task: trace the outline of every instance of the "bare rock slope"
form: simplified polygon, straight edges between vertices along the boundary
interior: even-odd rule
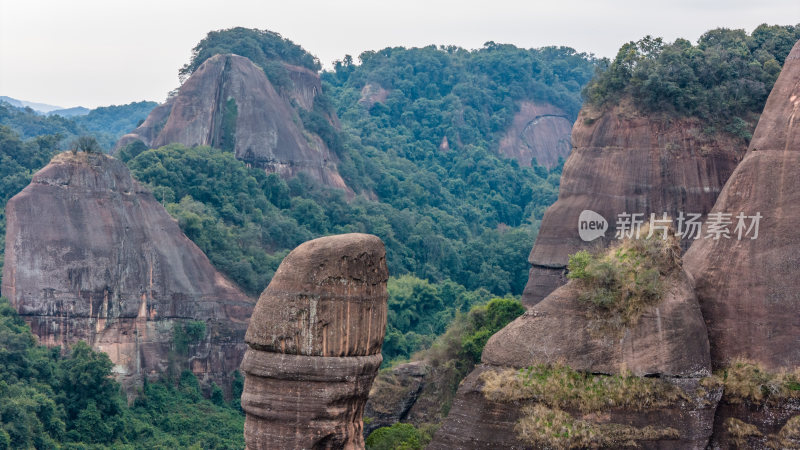
[[[67,152],[57,156],[33,177],[31,184],[7,203],[7,229],[2,291],[44,344],[67,346],[83,339],[96,349],[107,353],[115,365],[114,370],[126,386],[134,386],[146,376],[160,376],[170,368],[188,367],[203,380],[214,380],[221,386],[228,386],[228,377],[238,367],[244,352],[243,338],[254,303],[214,269],[202,251],[183,234],[178,225],[146,189],[133,180],[123,163],[105,155]],[[186,334],[185,344],[177,347],[174,342],[175,334]]]
[[[536,159],[538,164],[551,169],[558,164],[560,158],[567,158],[571,149],[570,135],[572,127],[572,121],[566,112],[548,103],[542,102],[523,101],[520,105],[520,109],[514,117],[510,126],[501,140],[499,145],[498,152],[505,157],[516,159],[523,166],[530,166],[532,159]]]
[[[755,228],[741,239],[732,230],[732,239],[705,239],[695,242],[686,254],[686,269],[694,277],[697,295],[709,330],[712,362],[715,368],[730,373],[744,373],[743,380],[761,387],[752,394],[743,393],[740,389],[727,389],[718,410],[713,444],[720,448],[798,448],[800,444],[800,398],[796,386],[800,364],[800,319],[797,313],[800,303],[800,288],[797,275],[800,265],[800,129],[800,41],[790,53],[768,99],[747,153],[727,182],[712,212],[732,215],[731,231],[738,222],[736,215],[761,216],[755,238]],[[784,378],[784,382],[766,381],[771,378]],[[740,368],[753,367],[751,373]],[[747,228],[754,222],[747,220]]]
[[[176,95],[154,109],[141,126],[121,138],[116,147],[118,149],[137,140],[152,148],[174,143],[186,145],[207,145],[233,151],[237,159],[257,167],[286,176],[292,176],[302,172],[330,187],[347,189],[336,168],[337,159],[320,137],[304,129],[297,112],[292,105],[308,110],[313,107],[314,99],[322,90],[318,75],[302,67],[283,65],[291,84],[280,94],[268,80],[263,70],[244,57],[227,54],[210,57],[185,81]]]
[[[381,349],[386,326],[388,294],[386,288],[388,273],[383,242],[375,236],[362,234],[346,234],[315,239],[300,245],[285,258],[256,305],[246,337],[248,348],[241,366],[246,375],[241,407],[246,411],[245,438],[248,449],[287,448],[336,448],[355,449],[364,447],[362,414],[373,379],[382,361]]]
[[[534,305],[567,281],[564,274],[568,256],[580,250],[607,244],[613,239],[617,216],[623,213],[640,213],[648,220],[652,212],[660,217],[664,212],[674,219],[680,212],[705,214],[709,212],[724,184],[747,149],[744,142],[721,133],[710,135],[704,132],[705,125],[694,119],[677,119],[667,120],[645,117],[623,102],[602,111],[596,111],[590,106],[584,106],[572,130],[573,149],[563,169],[558,200],[545,213],[536,242],[529,257],[531,269],[523,300],[526,306]],[[584,242],[578,235],[578,219],[583,210],[596,211],[609,222],[605,237],[592,242]]]

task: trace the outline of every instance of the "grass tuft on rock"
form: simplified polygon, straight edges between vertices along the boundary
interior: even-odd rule
[[[578,300],[587,306],[587,316],[595,322],[593,330],[603,332],[621,330],[635,325],[645,309],[660,302],[666,292],[669,278],[681,267],[680,250],[680,243],[674,233],[661,231],[652,233],[644,225],[638,239],[626,239],[608,249],[594,252],[580,251],[570,256],[568,266],[568,278],[574,281],[579,291]]]
[[[519,370],[509,369],[498,371],[487,371],[480,376],[484,383],[483,392],[488,401],[509,402],[523,400],[533,400],[553,408],[578,410],[584,413],[602,411],[612,408],[624,408],[639,411],[647,409],[672,406],[686,397],[681,389],[658,378],[642,378],[627,374],[619,375],[599,375],[576,371],[564,365],[546,365],[542,364]]]
[[[706,384],[713,384],[722,385],[724,389],[724,399],[730,403],[735,404],[746,402],[758,404],[774,403],[793,398],[800,398],[800,369],[791,372],[787,371],[770,372],[757,363],[744,359],[738,359],[733,361],[729,367],[718,371],[706,381]]]
[[[733,443],[739,448],[743,448],[747,446],[749,437],[763,437],[762,433],[753,425],[742,421],[736,418],[731,417],[731,418],[726,419],[724,423],[725,429],[730,436]]]
[[[525,406],[522,411],[523,416],[515,427],[515,431],[520,439],[538,448],[607,448],[638,447],[636,440],[648,440],[677,439],[681,435],[675,428],[661,428],[650,426],[640,428],[614,423],[596,424],[588,421],[577,419],[565,412],[558,409],[552,409],[540,404]]]

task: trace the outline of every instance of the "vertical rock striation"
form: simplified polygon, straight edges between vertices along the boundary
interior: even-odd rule
[[[710,135],[704,132],[705,124],[693,119],[664,119],[642,116],[631,106],[622,102],[603,111],[595,111],[591,106],[585,105],[572,129],[572,150],[563,170],[558,201],[546,211],[534,246],[529,257],[531,269],[522,302],[527,306],[536,304],[558,287],[566,283],[564,274],[569,254],[598,245],[607,245],[615,232],[617,215],[623,213],[641,213],[648,220],[652,212],[659,216],[665,212],[675,219],[679,212],[705,214],[709,212],[724,184],[745,151],[746,143],[723,133]],[[610,223],[605,237],[589,243],[582,241],[578,234],[578,218],[583,210],[592,210],[603,216]]]
[[[704,239],[696,241],[686,254],[686,270],[694,276],[698,295],[709,327],[712,359],[716,368],[726,366],[735,358],[742,357],[759,362],[771,370],[800,367],[800,324],[796,312],[800,306],[800,289],[797,273],[800,262],[800,154],[800,42],[787,57],[782,71],[770,95],[745,157],[726,185],[712,211],[732,214],[731,239]],[[741,212],[748,216],[761,213],[758,238],[752,239],[755,230],[740,240],[733,231],[738,222],[735,216]],[[746,220],[748,229],[752,221]]]
[[[223,387],[229,386],[228,377],[238,367],[246,347],[242,341],[254,303],[214,269],[202,251],[182,233],[177,223],[146,189],[133,180],[123,163],[105,155],[67,152],[57,156],[33,177],[31,184],[7,203],[7,229],[2,291],[44,345],[67,346],[84,339],[96,349],[107,353],[115,365],[113,370],[128,389],[134,386],[147,376],[159,377],[171,369],[190,368],[202,381],[214,380]],[[195,326],[193,335],[179,348],[175,346],[174,335],[183,332],[190,323]]]
[[[744,361],[757,367],[759,372],[744,379],[757,387],[753,395],[743,395],[735,389],[727,389],[717,412],[714,445],[719,448],[797,448],[800,442],[800,398],[794,384],[787,387],[764,382],[767,373],[797,372],[800,367],[800,320],[797,312],[800,307],[800,283],[797,276],[800,265],[800,141],[800,40],[790,53],[768,99],[746,155],[727,182],[712,212],[731,214],[731,239],[705,239],[695,242],[686,253],[686,269],[694,277],[697,295],[709,329],[712,363],[716,369],[731,371],[731,366],[741,366]],[[760,214],[758,237],[754,239],[755,229],[740,240],[735,230],[739,213],[749,216]],[[746,220],[748,230],[754,221]]]
[[[386,325],[388,295],[386,288],[388,273],[383,242],[375,236],[362,234],[346,234],[321,238],[306,242],[291,252],[283,261],[257,303],[246,335],[247,349],[241,368],[245,373],[245,385],[241,404],[246,413],[245,436],[248,449],[285,448],[364,448],[362,414],[373,379],[382,361],[381,351]]]
[[[331,187],[343,189],[347,188],[336,167],[337,159],[320,137],[305,130],[294,106],[308,110],[312,109],[315,97],[321,93],[321,83],[318,75],[304,68],[283,64],[290,86],[284,87],[280,93],[271,84],[263,70],[243,56],[229,54],[210,57],[185,81],[176,95],[154,109],[141,126],[121,138],[116,146],[117,150],[139,139],[152,149],[176,142],[187,146],[206,145],[233,151],[237,159],[267,171],[290,177],[302,172],[321,183]],[[332,123],[337,124],[335,117],[328,117]]]

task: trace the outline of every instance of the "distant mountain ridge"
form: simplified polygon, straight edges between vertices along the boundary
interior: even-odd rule
[[[61,106],[57,106],[43,103],[33,102],[21,100],[6,96],[0,96],[0,101],[5,102],[13,106],[20,108],[30,107],[32,109],[36,111],[44,114],[53,111],[65,109]]]

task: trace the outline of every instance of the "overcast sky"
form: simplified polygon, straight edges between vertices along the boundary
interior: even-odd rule
[[[605,0],[552,0],[548,1],[474,0],[445,1],[427,0],[252,1],[238,0],[194,0],[190,1],[152,0],[0,0],[0,95],[68,107],[80,105],[92,107],[143,100],[163,101],[168,91],[178,86],[177,70],[190,58],[190,51],[208,31],[238,26],[273,30],[294,41],[319,58],[326,67],[345,55],[392,46],[422,46],[430,44],[453,44],[476,49],[488,40],[525,47],[564,45],[610,58],[623,43],[648,35],[660,36],[670,41],[680,36],[695,41],[705,31],[714,27],[743,28],[749,32],[759,24],[800,24],[800,0],[671,0],[663,1]]]

